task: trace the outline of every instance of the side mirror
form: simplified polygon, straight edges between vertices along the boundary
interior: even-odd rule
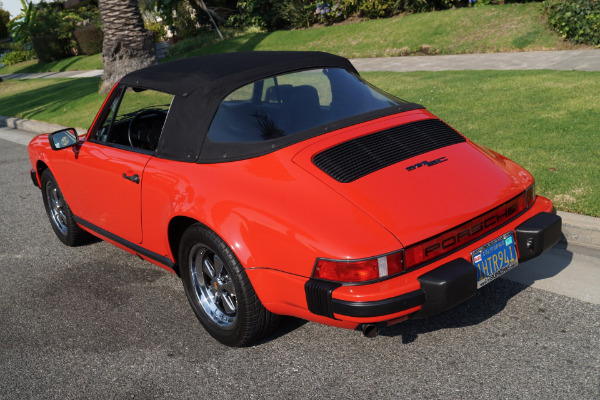
[[[74,146],[75,144],[79,143],[79,138],[75,129],[73,128],[69,128],[57,131],[49,134],[48,137],[52,150],[58,150]]]

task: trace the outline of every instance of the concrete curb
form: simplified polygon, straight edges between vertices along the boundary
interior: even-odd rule
[[[558,214],[562,219],[562,227],[563,237],[562,241],[571,244],[600,250],[600,218],[596,218],[567,212],[559,211]],[[0,127],[8,127],[36,133],[47,133],[66,128],[66,127],[38,121],[0,116]],[[88,130],[76,128],[80,135],[84,134]]]
[[[52,124],[45,122],[18,118],[12,117],[0,116],[0,127],[9,127],[14,129],[18,129],[40,134],[44,133],[48,133],[56,131],[67,128],[69,128],[61,125]],[[81,135],[87,132],[87,129],[77,128],[76,129],[79,135]]]
[[[572,213],[560,211],[557,213],[562,219],[562,232],[564,237],[563,239],[566,243],[600,250],[600,218],[596,218]]]

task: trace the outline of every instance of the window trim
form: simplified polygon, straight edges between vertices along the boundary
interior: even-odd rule
[[[141,89],[140,91],[152,90],[153,91],[166,94],[171,96],[171,99],[160,134],[159,143],[164,131],[165,125],[171,111],[175,96],[169,93],[163,92],[153,89],[145,89],[119,84],[115,89],[103,108],[99,117],[87,137],[86,141],[116,149],[147,155],[155,156],[158,148],[158,143],[156,149],[152,150],[148,150],[122,144],[102,141],[96,139],[97,132],[103,127],[112,109],[113,105],[117,102],[115,111],[110,122],[107,137],[110,137],[115,121],[120,109],[122,101],[128,89],[132,89],[135,93],[137,89]],[[137,111],[138,112],[144,108]]]

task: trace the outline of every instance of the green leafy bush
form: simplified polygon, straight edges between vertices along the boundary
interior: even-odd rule
[[[465,7],[470,5],[501,4],[520,2],[541,1],[543,0],[322,0],[318,1],[310,0],[247,0],[237,2],[237,12],[228,18],[228,25],[237,28],[243,28],[254,26],[269,30],[292,28],[305,28],[315,23],[330,25],[344,21],[352,17],[371,19],[386,18],[402,13],[414,13],[450,9],[456,7]]]
[[[68,57],[72,55],[69,41],[61,37],[57,34],[53,32],[34,36],[31,41],[32,42],[32,46],[40,62],[45,63],[59,60]]]
[[[14,41],[24,46],[33,48],[41,62],[55,61],[78,53],[78,43],[73,32],[81,23],[92,21],[99,21],[99,13],[97,7],[92,5],[75,9],[64,9],[62,3],[57,1],[50,3],[44,2],[36,3],[23,1],[21,13],[8,24]]]
[[[277,30],[295,28],[309,28],[315,21],[313,12],[314,10],[314,2],[307,0],[289,0],[287,1],[278,1],[273,4],[273,16],[270,23],[273,29]]]
[[[594,45],[600,47],[600,0],[546,0],[543,5],[544,9],[548,16],[548,24],[552,29],[557,31],[576,44],[584,43]]]
[[[15,64],[29,60],[35,58],[35,52],[32,50],[27,51],[19,50],[14,50],[4,54],[0,58],[0,64],[6,66]]]
[[[77,42],[82,53],[86,55],[92,55],[97,54],[102,52],[103,36],[102,30],[95,25],[91,24],[79,29],[76,29],[73,33],[77,40]]]
[[[270,27],[273,16],[273,5],[271,0],[249,0],[247,1],[238,1],[236,6],[237,12],[229,17],[226,25],[235,28],[245,28],[253,26],[263,29],[267,29]]]

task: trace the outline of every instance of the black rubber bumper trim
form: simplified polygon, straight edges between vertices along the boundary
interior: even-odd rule
[[[30,175],[34,185],[39,188],[39,186],[37,178],[36,171],[33,169],[30,170]]]
[[[168,258],[153,252],[103,229],[93,224],[74,215],[74,219],[78,224],[87,228],[132,250],[139,255],[144,256],[172,269],[175,269],[175,264]]]
[[[515,228],[517,245],[519,254],[519,262],[523,262],[538,256],[550,248],[557,244],[561,237],[562,219],[553,213],[542,212],[525,221]]]
[[[423,304],[425,300],[425,295],[422,290],[418,290],[395,297],[378,301],[366,302],[354,302],[344,301],[336,299],[332,299],[333,305],[333,312],[339,315],[362,318],[377,317],[401,312],[418,306]]]
[[[411,318],[422,318],[437,314],[446,310],[474,296],[477,290],[477,268],[471,263],[462,258],[459,258],[443,265],[424,274],[417,278],[421,285],[421,289],[425,295],[425,301],[420,310],[411,316]]]
[[[305,284],[305,292],[309,311],[315,314],[328,317],[333,319],[332,295],[333,291],[342,285],[340,283],[324,281],[310,278]]]

